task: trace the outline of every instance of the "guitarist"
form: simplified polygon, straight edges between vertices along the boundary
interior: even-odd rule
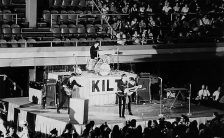
[[[124,118],[125,108],[126,100],[126,96],[124,92],[127,87],[127,76],[126,74],[122,74],[121,77],[121,78],[117,83],[118,90],[121,91],[117,93],[118,97],[119,111],[119,117],[120,117]]]
[[[69,102],[69,101],[72,95],[71,94],[71,90],[72,92],[73,88],[75,85],[79,87],[83,87],[79,84],[78,84],[74,78],[75,77],[75,73],[72,73],[71,76],[65,79],[64,80],[61,84],[62,86],[61,91],[62,95],[62,99],[60,103],[59,104],[58,108],[57,109],[57,113],[60,113],[60,111],[59,111],[63,106],[66,101],[67,98],[68,100],[68,104]],[[69,112],[69,106],[68,108],[68,114]],[[69,90],[70,92],[67,91]]]

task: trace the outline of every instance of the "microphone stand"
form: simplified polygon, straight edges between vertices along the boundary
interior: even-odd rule
[[[191,84],[188,86],[190,86],[189,91],[189,112],[186,114],[189,116],[193,115],[191,113]]]
[[[73,53],[73,56],[75,60],[75,70],[74,71],[76,75],[77,73],[77,67],[78,67],[77,63],[77,59],[75,55],[75,53]]]
[[[119,71],[119,47],[118,45],[116,49],[117,55],[117,71]]]

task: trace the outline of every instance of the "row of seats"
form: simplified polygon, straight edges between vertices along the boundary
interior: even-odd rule
[[[4,39],[0,39],[0,47],[3,48],[7,48],[11,47],[14,48],[20,47],[24,48],[26,44],[27,43],[28,43],[27,46],[29,47],[33,47],[36,42],[36,40],[32,38],[27,39],[27,40],[22,38],[18,40],[17,40],[13,38],[11,40],[7,41]]]
[[[13,24],[11,25],[7,24],[3,24],[0,29],[0,34],[2,34],[2,37],[7,38],[9,38],[13,36],[20,36],[21,34],[21,27],[17,24]]]
[[[101,38],[99,37],[95,39],[91,38],[85,38],[81,37],[83,38],[70,38],[72,39],[65,38],[67,39],[53,38],[52,41],[52,46],[87,46],[92,45],[90,44],[96,41],[101,41],[101,44],[105,46],[106,45],[111,45],[116,44],[116,40],[112,40],[112,39],[108,37],[104,38]],[[30,38],[26,39],[22,38],[18,40],[17,40],[13,38],[10,40],[0,39],[0,48],[11,48],[9,47],[15,48],[19,47],[23,48],[27,46],[28,47],[38,47],[47,46],[51,46],[51,41],[39,41],[39,42],[35,39],[34,38]]]
[[[1,11],[0,9],[0,23],[11,23],[15,22],[16,14],[11,12],[10,10],[5,10]]]
[[[63,25],[57,26],[56,24],[51,30],[53,34],[53,36],[58,37],[73,37],[71,36],[77,37],[81,37],[85,36],[90,37],[95,37],[99,36],[104,37],[108,37],[111,35],[108,32],[108,26],[103,26],[99,24],[94,26],[90,24],[86,26],[82,25],[76,25],[70,24],[69,26],[65,25],[61,26]]]
[[[71,24],[67,25],[63,25],[55,25],[51,28],[52,36],[57,37],[72,37],[70,36],[79,37],[84,36],[95,37],[99,36],[104,37],[108,37],[111,35],[107,32],[109,32],[109,27],[107,24],[101,25],[102,24],[93,25],[89,24],[85,26],[80,24],[78,25]],[[2,37],[7,38],[9,38],[13,36],[20,36],[24,34],[24,36],[26,32],[21,33],[21,29],[23,29],[17,24],[10,25],[8,24],[3,24],[0,29],[0,34],[2,34]]]
[[[25,0],[0,0],[0,7],[8,6],[12,6],[14,4],[25,4]]]
[[[93,23],[98,21],[99,23],[101,18],[101,16],[100,15],[96,16],[94,15],[90,15],[92,13],[87,11],[85,13],[81,11],[68,10],[70,11],[61,10],[61,11],[54,10],[48,11],[50,10],[44,10],[42,16],[44,22],[55,24],[62,24],[75,23],[75,24],[79,22],[86,22]],[[94,14],[101,14],[98,12],[94,12]],[[85,15],[86,14],[87,14],[89,15]]]
[[[50,9],[51,8],[55,8],[53,9],[58,8],[65,8],[78,7],[82,7],[80,8],[85,7],[87,7],[87,3],[86,0],[49,0]]]

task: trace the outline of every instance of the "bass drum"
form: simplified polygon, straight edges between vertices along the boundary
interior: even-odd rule
[[[104,76],[109,74],[111,69],[110,70],[110,65],[106,63],[98,62],[95,67],[94,69],[96,73],[100,74],[100,75]]]
[[[96,59],[89,59],[86,66],[86,69],[90,71],[93,70],[94,70],[95,65],[97,61]]]

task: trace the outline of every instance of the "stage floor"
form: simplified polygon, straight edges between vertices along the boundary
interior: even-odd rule
[[[137,105],[133,103],[132,106],[132,110],[133,116],[128,115],[128,112],[126,108],[126,113],[125,118],[120,118],[118,112],[118,105],[114,104],[115,105],[93,106],[89,106],[88,120],[94,120],[96,125],[98,124],[99,125],[105,122],[109,124],[123,123],[126,120],[136,119],[138,121],[137,122],[157,119],[159,118],[160,108],[159,102],[154,100],[152,104],[148,103],[142,104]],[[57,114],[56,109],[55,107],[48,107],[45,109],[41,109],[41,106],[36,104],[31,103],[28,101],[28,97],[22,97],[20,98],[10,98],[2,99],[2,101],[12,103],[19,106],[19,109],[22,110],[38,115],[57,120],[65,122],[69,122],[69,117],[66,109],[61,110],[61,114]],[[162,113],[166,119],[172,119],[176,117],[180,117],[183,113],[185,116],[188,112],[188,108],[187,103],[183,104],[183,106],[178,106],[175,108],[169,109],[168,102],[163,102],[163,108]],[[191,118],[207,117],[211,117],[214,111],[215,112],[224,113],[224,111],[219,110],[208,107],[193,105],[195,104],[191,104],[191,111],[192,115]]]

